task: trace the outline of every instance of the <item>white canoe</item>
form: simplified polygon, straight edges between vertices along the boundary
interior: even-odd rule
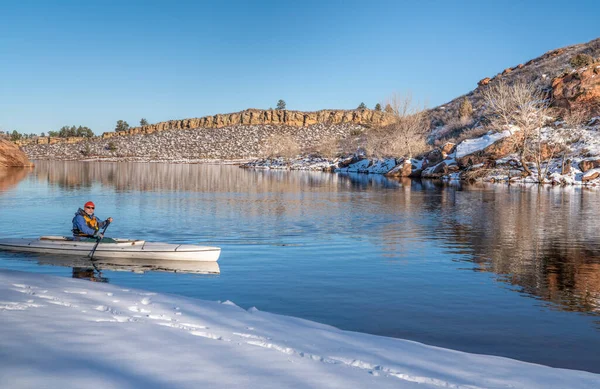
[[[184,261],[195,261],[216,262],[220,255],[220,248],[216,247],[192,245],[188,244],[174,244],[154,242],[148,242],[141,240],[115,239],[117,243],[100,243],[94,254],[94,258],[119,258],[142,259],[154,259]],[[0,250],[8,250],[12,251],[87,256],[94,247],[95,242],[83,242],[60,236],[43,236],[39,238],[0,239]]]

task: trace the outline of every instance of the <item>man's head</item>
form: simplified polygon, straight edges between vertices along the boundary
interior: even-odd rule
[[[85,203],[84,208],[84,212],[89,215],[90,215],[94,214],[95,206],[93,202],[89,201]]]

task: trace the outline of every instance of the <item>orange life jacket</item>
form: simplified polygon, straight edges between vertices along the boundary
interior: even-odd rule
[[[93,229],[97,232],[99,229],[98,221],[96,217],[95,216],[91,217],[86,213],[82,210],[79,214],[83,217],[85,221],[87,226]],[[73,234],[79,236],[88,236],[88,235],[76,228],[73,229]]]

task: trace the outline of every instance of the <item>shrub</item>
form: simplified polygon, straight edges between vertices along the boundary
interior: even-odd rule
[[[322,157],[327,158],[333,158],[337,157],[340,153],[340,139],[335,137],[323,138],[316,148],[316,152]]]
[[[461,103],[459,107],[459,118],[463,121],[467,120],[471,118],[473,114],[473,108],[471,103],[469,99],[465,96]]]
[[[570,60],[570,64],[573,68],[577,68],[585,66],[591,65],[594,61],[593,57],[587,54],[577,54],[577,55],[571,58]]]
[[[363,102],[361,102],[357,109],[362,110],[367,108],[365,103]]]
[[[280,99],[277,103],[277,110],[285,110],[286,108],[286,102],[284,100]]]
[[[117,150],[117,147],[115,143],[111,141],[111,142],[108,143],[107,148],[109,151],[113,152]]]
[[[382,104],[378,103],[375,105],[375,109],[376,111],[380,111],[382,110],[381,105]]]
[[[287,134],[274,134],[267,139],[263,148],[262,152],[265,156],[270,157],[277,157],[292,158],[297,156],[300,152],[300,148],[297,142],[291,135]]]
[[[86,142],[84,150],[81,151],[81,154],[86,157],[91,155],[91,148],[88,142],[87,144]]]

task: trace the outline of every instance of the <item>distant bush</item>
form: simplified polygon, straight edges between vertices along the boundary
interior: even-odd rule
[[[86,143],[84,148],[85,149],[81,151],[81,154],[86,157],[91,155],[91,148],[89,144],[90,143]]]
[[[381,105],[382,104],[378,103],[375,105],[375,109],[376,111],[380,111],[382,110]]]
[[[351,129],[350,134],[352,136],[358,136],[362,135],[363,131],[362,130],[358,128],[353,128],[355,129]]]
[[[357,109],[362,110],[367,108],[365,103],[363,102],[361,102]]]
[[[113,152],[117,150],[117,147],[115,143],[111,141],[111,142],[108,143],[107,148],[108,150]]]
[[[340,153],[340,139],[335,137],[331,137],[322,139],[320,143],[316,146],[316,151],[321,157],[328,158],[333,158],[337,157]]]
[[[580,68],[578,67],[588,66],[594,63],[594,61],[593,57],[587,54],[577,54],[576,56],[572,57],[570,61],[570,65],[574,68]]]
[[[277,110],[285,110],[286,108],[286,102],[284,100],[280,99],[277,103]]]
[[[465,96],[459,107],[459,118],[463,121],[465,121],[471,118],[473,114],[473,108],[471,103],[469,99]]]

